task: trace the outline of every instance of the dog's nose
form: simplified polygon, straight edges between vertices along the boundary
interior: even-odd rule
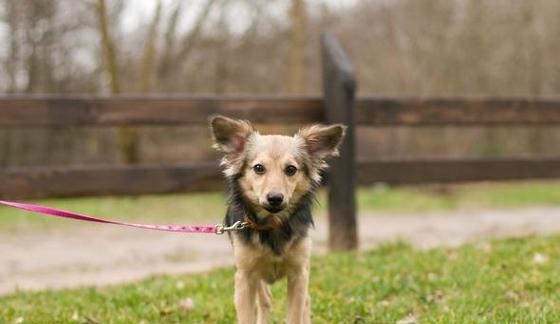
[[[270,192],[272,193],[268,193],[266,197],[268,202],[270,206],[277,207],[281,205],[284,197],[283,194],[275,192]]]

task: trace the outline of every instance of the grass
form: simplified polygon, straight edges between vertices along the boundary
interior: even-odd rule
[[[521,181],[519,182],[485,183],[438,186],[427,186],[384,188],[372,188],[359,190],[358,199],[358,206],[362,211],[409,212],[420,212],[441,211],[459,209],[510,208],[514,208],[547,205],[551,206],[560,205],[560,181]]]
[[[527,181],[526,182],[492,183],[440,186],[395,187],[377,186],[359,189],[357,199],[358,207],[361,212],[424,212],[441,211],[465,208],[510,208],[540,205],[560,205],[560,181]],[[215,223],[220,221],[226,210],[226,196],[222,193],[188,193],[182,194],[148,195],[133,197],[96,197],[52,199],[32,201],[36,203],[109,218],[147,222],[184,222]],[[15,230],[27,230],[31,227],[45,228],[76,223],[48,218],[31,216],[26,213],[0,207],[0,229]],[[321,192],[318,197],[317,216],[325,213],[325,193]]]
[[[471,244],[455,249],[443,248],[421,251],[399,243],[384,245],[370,252],[334,254],[314,257],[310,287],[314,323],[393,323],[409,316],[423,323],[560,323],[560,248],[560,235],[553,236],[503,240]],[[233,269],[227,268],[200,275],[160,276],[136,283],[100,288],[89,288],[31,293],[21,292],[11,296],[0,298],[0,322],[61,323],[87,322],[92,323],[230,323],[234,322],[233,295]],[[273,285],[274,307],[274,323],[281,323],[285,309],[285,283]],[[179,307],[177,303],[186,298],[191,298],[195,306],[190,310]]]

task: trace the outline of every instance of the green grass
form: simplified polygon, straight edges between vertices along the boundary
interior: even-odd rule
[[[471,244],[456,249],[442,248],[424,251],[416,250],[407,245],[398,243],[386,245],[365,253],[348,253],[314,257],[310,285],[314,323],[393,323],[408,316],[413,316],[422,323],[560,323],[560,235],[503,240]],[[233,269],[229,268],[199,275],[159,276],[136,283],[102,288],[89,288],[33,293],[21,292],[11,296],[0,298],[0,322],[11,323],[20,318],[29,323],[70,323],[74,322],[127,323],[232,323],[234,319],[233,296]],[[281,323],[285,309],[285,285],[283,281],[273,287],[274,305],[274,323]],[[194,302],[193,310],[184,310],[177,306],[180,300],[190,297]],[[541,255],[542,262],[535,262],[535,255]]]
[[[528,181],[526,182],[492,183],[440,186],[394,187],[379,187],[361,188],[358,192],[357,202],[360,212],[422,212],[441,211],[465,208],[510,208],[540,205],[560,205],[560,181]],[[183,194],[148,195],[133,197],[96,197],[53,199],[31,201],[36,203],[104,217],[122,220],[132,220],[142,222],[188,222],[211,223],[219,222],[225,213],[226,205],[226,196],[221,193],[189,193]],[[0,229],[19,230],[26,230],[37,225],[39,228],[72,225],[77,223],[64,220],[55,220],[5,208],[0,208]],[[318,198],[317,217],[325,213],[325,193],[321,192]]]
[[[410,212],[424,212],[459,209],[504,208],[514,208],[534,206],[560,206],[560,181],[521,181],[519,182],[488,183],[436,186],[394,187],[377,189],[373,188],[361,189],[358,194],[358,205],[361,211]]]
[[[371,211],[424,212],[459,209],[504,208],[513,208],[548,205],[549,206],[560,205],[560,181],[525,181],[523,182],[485,183],[441,186],[428,186],[385,188],[378,189],[372,188],[360,190],[358,196],[358,206],[363,211]]]

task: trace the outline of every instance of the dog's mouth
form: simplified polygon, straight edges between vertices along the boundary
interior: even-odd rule
[[[263,206],[264,209],[269,212],[273,214],[277,213],[285,209],[285,206]]]

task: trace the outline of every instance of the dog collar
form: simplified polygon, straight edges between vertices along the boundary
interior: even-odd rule
[[[251,229],[257,231],[261,231],[272,230],[277,228],[281,226],[281,222],[278,217],[274,216],[270,217],[269,218],[265,224],[259,224],[253,220],[246,216],[245,215],[244,220],[244,221],[247,225],[246,226]]]

